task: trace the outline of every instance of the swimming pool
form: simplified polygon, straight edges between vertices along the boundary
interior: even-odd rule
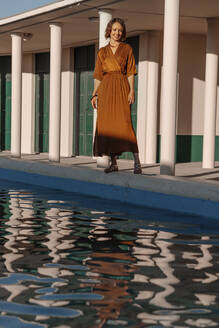
[[[133,207],[113,202],[67,193],[0,181],[0,299],[0,327],[40,328],[45,327],[162,327],[217,327],[219,323],[219,221],[148,208]]]

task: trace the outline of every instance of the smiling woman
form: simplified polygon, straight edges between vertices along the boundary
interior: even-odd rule
[[[132,152],[134,156],[134,174],[141,174],[141,167],[138,152],[137,142],[134,130],[132,125],[130,107],[135,102],[134,79],[134,75],[136,75],[136,69],[135,60],[132,47],[128,44],[123,42],[126,38],[126,29],[124,21],[120,18],[113,18],[108,24],[106,28],[105,37],[110,39],[109,44],[99,50],[94,75],[94,89],[91,101],[93,108],[98,108],[97,127],[94,142],[94,156],[100,156],[107,155],[111,157],[111,164],[103,172],[108,173],[118,171],[116,157],[121,155],[124,152]],[[96,105],[97,95],[98,93],[98,107]]]
[[[9,0],[7,1],[3,1],[5,2],[1,5],[1,9],[0,18],[2,18],[14,15],[29,10],[45,5],[55,2],[62,1],[60,0],[25,0],[19,1]]]

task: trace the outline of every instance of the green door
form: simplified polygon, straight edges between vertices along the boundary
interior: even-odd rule
[[[95,48],[94,44],[89,46],[85,46],[74,49],[74,68],[75,76],[74,101],[74,125],[73,148],[73,154],[77,155],[92,156],[93,127],[93,110],[90,103],[90,98],[92,94],[93,90],[93,74],[95,62]]]
[[[3,56],[1,57],[0,58],[0,150],[10,150],[11,142],[11,57],[9,56]]]
[[[138,79],[136,74],[135,79],[135,102],[131,107],[131,111],[132,121],[135,132],[136,132],[137,122],[137,101],[138,83]],[[134,53],[136,64],[136,68],[138,69],[139,51],[139,38],[138,36],[134,36],[134,37],[127,38],[126,42],[132,46]],[[125,153],[119,158],[126,159],[133,159],[133,155],[130,153]]]
[[[36,58],[35,63],[36,63],[35,72],[36,77],[35,78],[36,85],[35,88],[35,152],[48,152],[49,136],[49,104],[50,76],[49,72],[50,68],[50,53],[39,53],[41,54],[36,54]]]

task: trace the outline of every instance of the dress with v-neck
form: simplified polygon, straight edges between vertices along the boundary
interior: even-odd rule
[[[130,88],[128,81],[128,76],[135,75],[136,71],[135,59],[133,54],[133,50],[131,46],[125,43],[120,43],[114,54],[109,44],[98,51],[94,74],[94,79],[101,81],[98,89],[97,120],[96,131],[93,150],[95,156],[110,155],[119,155],[124,152],[129,152],[138,153],[138,149],[136,137],[132,124],[130,106],[128,102],[128,96]]]

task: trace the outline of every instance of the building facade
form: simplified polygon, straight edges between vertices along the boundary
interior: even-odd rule
[[[161,170],[166,174],[174,174],[174,162],[184,162],[203,161],[203,167],[214,167],[215,160],[219,160],[219,119],[217,115],[218,71],[218,47],[217,34],[219,26],[219,3],[215,0],[188,1],[184,0],[125,0],[121,1],[99,0],[64,0],[21,14],[0,20],[0,137],[1,151],[10,150],[13,156],[43,152],[48,152],[50,161],[59,161],[60,157],[83,156],[92,156],[92,144],[97,113],[91,109],[90,99],[93,89],[93,73],[97,49],[107,43],[104,37],[105,26],[112,17],[121,17],[126,21],[128,40],[134,50],[138,73],[136,77],[136,101],[132,109],[133,124],[137,133],[141,162],[147,164],[161,163]],[[123,158],[129,158],[130,154],[124,154]]]

